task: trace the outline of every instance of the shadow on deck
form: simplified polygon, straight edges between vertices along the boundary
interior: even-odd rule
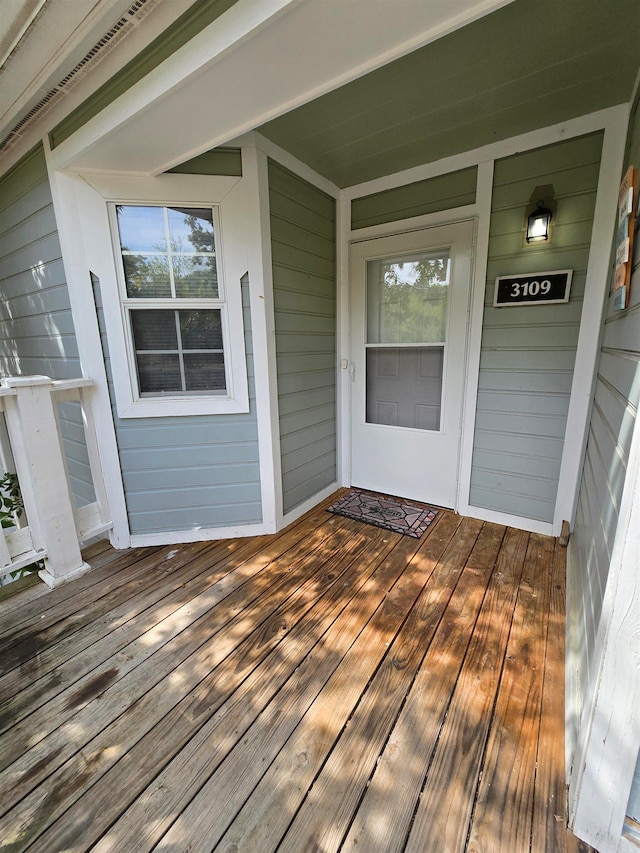
[[[99,545],[90,556],[94,571],[54,591],[30,588],[0,603],[0,848],[4,851],[214,851],[421,851],[544,851],[559,853],[590,850],[567,831],[564,773],[564,609],[565,551],[552,539],[442,512],[419,541],[328,514],[325,503],[276,536],[117,552]]]

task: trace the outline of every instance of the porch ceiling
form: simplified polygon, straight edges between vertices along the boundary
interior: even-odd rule
[[[630,100],[639,64],[640,4],[635,0],[536,0],[518,0],[262,126],[259,131],[341,187],[348,186],[438,159]]]
[[[56,168],[158,174],[198,154],[222,144],[457,29],[513,0],[402,0],[401,6],[389,0],[366,0],[366,4],[345,0],[259,0],[240,0],[55,149],[53,161]]]

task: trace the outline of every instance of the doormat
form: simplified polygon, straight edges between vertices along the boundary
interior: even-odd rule
[[[354,488],[328,508],[330,512],[415,538],[420,538],[435,518],[438,510],[428,507],[422,507],[403,500],[368,492]]]

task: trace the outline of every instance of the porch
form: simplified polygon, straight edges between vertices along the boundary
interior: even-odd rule
[[[52,591],[40,583],[1,601],[0,836],[4,851],[362,850],[587,851],[565,828],[563,667],[565,550],[554,539],[442,512],[420,541],[326,513],[326,502],[277,535],[118,552],[99,544],[90,554],[93,571]]]

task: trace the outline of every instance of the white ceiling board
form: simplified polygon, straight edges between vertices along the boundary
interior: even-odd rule
[[[159,173],[186,159],[225,142],[425,44],[477,18],[507,4],[510,0],[355,0],[303,0],[299,2],[242,0],[55,150],[53,159],[57,167],[93,171],[129,171],[141,174]]]

